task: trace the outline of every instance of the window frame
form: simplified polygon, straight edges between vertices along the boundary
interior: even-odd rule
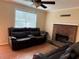
[[[37,27],[37,14],[36,13],[27,12],[23,10],[19,10],[17,9],[15,10],[15,27],[17,27],[20,28],[20,26],[16,25],[16,22],[17,21],[16,18],[17,18],[17,11],[20,11],[27,14],[27,13],[32,15],[35,15],[34,17],[35,17],[35,22],[34,22],[35,24],[34,24],[35,26],[30,26],[30,25],[28,26],[27,23],[29,23],[29,22],[26,22],[27,21],[29,20],[24,16],[25,17],[24,19],[26,19],[25,21],[25,25],[21,26],[21,29],[22,27],[31,27],[31,28],[36,28]],[[30,17],[32,16],[29,17],[31,21],[32,20]],[[33,20],[34,21],[34,20]],[[31,23],[30,24],[31,24]]]

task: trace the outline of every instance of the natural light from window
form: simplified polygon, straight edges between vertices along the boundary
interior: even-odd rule
[[[22,10],[16,10],[16,14],[15,23],[15,27],[19,27],[19,28],[23,27],[27,27],[36,28],[36,22],[37,18],[36,20],[37,15],[33,13],[21,11]]]

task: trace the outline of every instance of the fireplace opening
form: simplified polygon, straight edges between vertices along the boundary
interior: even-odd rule
[[[69,41],[69,36],[64,35],[60,34],[57,33],[55,37],[55,40],[58,41],[62,42],[63,43],[68,43],[69,42],[68,39]]]

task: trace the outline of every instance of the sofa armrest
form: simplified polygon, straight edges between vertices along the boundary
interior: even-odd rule
[[[16,39],[16,37],[11,37],[12,39]]]
[[[48,57],[41,53],[38,53],[34,54],[32,59],[48,59]]]
[[[41,31],[40,34],[44,36],[47,36],[49,34],[47,32],[43,31]]]
[[[44,31],[41,31],[40,35],[45,39],[47,40],[48,38],[48,33]]]
[[[9,35],[9,40],[16,40],[16,37],[10,36]]]
[[[13,43],[15,43],[16,39],[16,37],[9,36],[9,38],[8,42],[11,48],[13,48]]]

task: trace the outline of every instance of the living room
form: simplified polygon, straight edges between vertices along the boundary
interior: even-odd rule
[[[37,15],[37,20],[36,27],[40,28],[41,31],[45,31],[48,32],[49,36],[48,39],[51,40],[52,38],[53,29],[54,25],[52,24],[62,24],[67,25],[71,25],[75,26],[74,25],[78,27],[79,23],[79,19],[78,21],[79,17],[78,18],[79,11],[79,7],[78,7],[79,5],[77,4],[79,1],[75,2],[76,5],[73,5],[72,3],[71,7],[67,5],[68,6],[64,5],[60,7],[58,7],[59,9],[54,10],[56,9],[49,11],[43,10],[36,8],[37,9],[29,7],[22,4],[21,4],[14,2],[9,1],[11,2],[1,1],[0,2],[1,5],[0,10],[0,20],[1,18],[0,23],[0,47],[1,45],[0,50],[0,59],[32,59],[32,58],[31,56],[41,50],[41,54],[42,52],[47,53],[51,50],[57,48],[56,46],[46,43],[43,45],[41,45],[33,47],[33,49],[29,48],[27,48],[21,51],[17,51],[11,52],[12,51],[10,47],[8,46],[8,47],[4,45],[8,45],[8,38],[9,38],[8,33],[8,28],[10,27],[14,27],[15,25],[15,19],[14,21],[15,17],[15,11],[16,9],[32,13],[36,13]],[[76,38],[75,37],[75,42],[78,42],[79,40],[79,29],[77,29]],[[61,16],[63,15],[70,15],[68,16]],[[32,55],[30,51],[34,52],[33,53]],[[73,0],[70,2],[74,2]],[[66,4],[68,2],[67,0]],[[23,54],[22,56],[20,55]],[[8,48],[8,52],[7,50]]]

